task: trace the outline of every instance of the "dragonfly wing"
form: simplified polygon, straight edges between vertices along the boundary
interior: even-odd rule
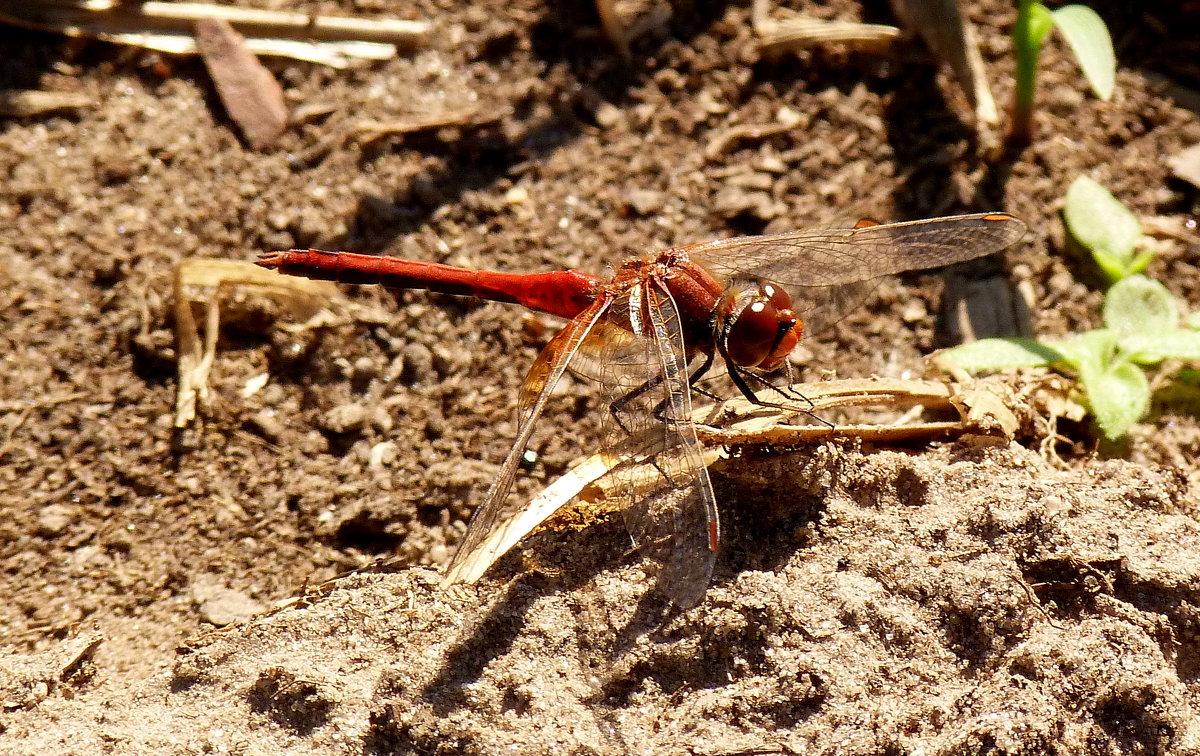
[[[579,348],[568,366],[568,371],[577,377],[602,384],[611,373],[612,369],[606,366],[606,360],[614,361],[619,365],[629,358],[624,354],[628,351],[638,355],[643,348],[641,336],[637,336],[607,319],[602,319],[593,329],[589,337]]]
[[[522,526],[524,511],[529,503],[522,501],[509,502],[508,496],[532,432],[555,386],[566,370],[570,361],[608,309],[611,300],[601,298],[595,301],[560,331],[543,350],[527,375],[518,404],[518,434],[494,481],[471,519],[465,536],[450,564],[442,585],[458,582],[473,582],[522,535],[509,532]]]
[[[860,306],[878,286],[882,277],[834,286],[822,287],[790,287],[789,291],[793,298],[793,309],[803,326],[803,332],[807,337],[824,332]]]
[[[801,230],[782,234],[721,240],[689,248],[689,256],[721,280],[763,280],[782,285],[792,296],[807,331],[812,334],[833,323],[859,304],[873,290],[879,278],[907,271],[943,266],[995,253],[1018,241],[1026,233],[1023,222],[1005,213],[984,213],[855,228]]]
[[[688,607],[699,602],[707,588],[715,560],[719,534],[718,517],[704,450],[689,419],[691,406],[687,356],[678,312],[668,290],[654,278],[635,284],[615,302],[604,318],[611,328],[596,365],[608,405],[606,416],[606,446],[641,449],[613,470],[618,486],[633,502],[622,511],[634,543],[661,568],[656,577],[657,588],[678,605]]]

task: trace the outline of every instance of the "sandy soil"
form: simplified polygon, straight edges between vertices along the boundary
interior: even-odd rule
[[[347,292],[386,321],[352,320],[297,338],[253,311],[229,320],[212,378],[213,400],[194,429],[174,432],[173,266],[193,255],[248,260],[261,251],[313,245],[520,271],[572,266],[595,272],[636,252],[719,237],[873,217],[892,220],[1005,208],[1029,222],[1030,236],[1004,256],[1008,278],[1031,292],[1035,331],[1055,335],[1099,324],[1097,275],[1065,248],[1060,200],[1075,175],[1092,174],[1140,215],[1179,229],[1197,212],[1197,190],[1170,178],[1165,158],[1200,140],[1193,12],[1175,4],[1095,4],[1115,31],[1121,70],[1112,103],[1090,98],[1061,41],[1052,38],[1040,84],[1039,138],[1025,151],[1002,152],[997,133],[976,134],[953,80],[923,62],[814,52],[772,63],[756,59],[748,6],[692,5],[636,43],[630,64],[612,52],[591,6],[531,3],[288,4],[340,14],[389,12],[436,21],[435,45],[415,55],[343,71],[269,60],[299,118],[274,149],[250,151],[227,120],[201,63],[0,29],[0,86],[82,92],[95,103],[75,114],[8,120],[0,131],[0,551],[0,748],[3,753],[513,753],[1180,754],[1200,752],[1200,526],[1200,427],[1188,392],[1160,393],[1153,416],[1122,445],[1099,445],[1086,424],[1062,423],[1061,458],[1045,455],[1036,437],[997,446],[829,444],[791,450],[746,450],[713,472],[727,532],[712,589],[694,610],[666,610],[645,593],[646,571],[615,516],[538,531],[473,587],[439,590],[436,580],[514,434],[513,399],[523,373],[558,325],[502,305],[419,293]],[[938,278],[914,275],[886,283],[870,304],[809,344],[800,377],[920,374],[937,338]],[[596,447],[600,402],[587,384],[572,380],[555,398],[516,496],[529,496]],[[1004,2],[969,3],[1000,103],[1010,96],[1012,8]],[[1165,238],[1150,271],[1194,310],[1200,307],[1196,237]],[[432,118],[472,107],[475,123],[365,143],[352,137],[356,121]],[[861,18],[855,3],[787,5],[826,17]],[[776,124],[795,113],[798,125],[720,144],[735,129]],[[399,565],[333,579],[389,556]],[[271,382],[249,397],[241,389],[263,371]]]

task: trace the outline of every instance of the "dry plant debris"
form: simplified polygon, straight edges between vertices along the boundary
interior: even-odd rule
[[[256,54],[280,56],[343,68],[353,59],[384,60],[395,56],[398,50],[408,51],[424,46],[431,27],[425,22],[396,19],[340,17],[291,13],[196,3],[148,2],[118,2],[114,0],[35,0],[17,5],[7,3],[0,11],[0,23],[150,49],[175,54],[193,54],[199,52],[192,30],[196,21],[216,19],[227,21],[246,37],[247,48]]]
[[[1196,187],[1200,187],[1200,144],[1196,144],[1167,158],[1167,164],[1177,178],[1188,182]]]
[[[604,35],[617,50],[620,56],[627,61],[631,60],[630,42],[655,28],[662,28],[672,17],[672,9],[669,4],[652,0],[596,0],[596,7]]]
[[[710,465],[727,456],[727,448],[753,446],[799,446],[845,437],[881,443],[966,436],[1012,438],[1020,423],[996,392],[980,385],[963,392],[943,383],[926,381],[858,379],[799,384],[789,388],[812,401],[810,406],[791,408],[765,407],[740,398],[693,410],[692,419],[704,448],[705,462]],[[617,491],[609,473],[623,464],[649,459],[662,450],[661,432],[632,437],[618,447],[601,451],[580,462],[529,501],[519,516],[497,530],[472,554],[444,576],[443,585],[475,582],[502,556],[531,531],[577,496],[590,501],[622,496],[627,491]],[[899,419],[876,424],[824,424],[814,419],[824,412],[866,408],[875,411],[917,410]],[[959,420],[923,422],[908,419],[923,410],[959,412]]]
[[[361,144],[367,144],[388,137],[420,133],[450,127],[474,127],[499,122],[505,114],[499,111],[484,113],[479,105],[471,105],[421,117],[412,117],[387,121],[365,120],[357,120],[350,127],[356,141]]]
[[[250,145],[257,150],[272,144],[283,132],[288,122],[288,110],[282,88],[271,73],[246,46],[245,39],[225,19],[203,19],[197,21],[195,26],[197,46],[227,112],[239,127]]]
[[[328,282],[277,276],[249,262],[216,259],[190,258],[176,266],[174,277],[174,308],[178,382],[174,422],[176,428],[184,428],[195,419],[197,403],[203,404],[208,398],[208,377],[212,369],[220,327],[220,297],[228,287],[251,288],[279,304],[295,319],[312,322],[337,296],[337,286]],[[195,304],[203,305],[205,313],[203,338],[193,312]]]
[[[0,116],[15,117],[30,117],[58,111],[76,110],[92,106],[93,100],[88,96],[81,93],[34,90],[11,90],[0,93]]]
[[[919,33],[936,57],[951,66],[979,120],[984,123],[993,125],[999,122],[999,115],[987,81],[982,57],[973,28],[963,17],[959,7],[959,0],[889,0],[893,11],[904,27]]]
[[[844,44],[854,49],[882,53],[889,51],[894,43],[901,37],[901,30],[893,26],[837,21],[830,21],[801,16],[793,17],[780,21],[772,19],[769,14],[769,0],[754,0],[752,21],[753,29],[759,40],[759,48],[766,56],[776,56],[826,44]]]
[[[980,122],[994,125],[1000,119],[986,79],[982,58],[974,32],[962,17],[955,0],[891,0],[893,11],[906,30],[920,34],[937,59],[951,66]],[[825,20],[801,16],[779,21],[769,18],[767,0],[755,0],[753,22],[761,51],[767,56],[777,56],[823,45],[839,44],[858,51],[888,54],[904,35],[900,28],[885,25]]]

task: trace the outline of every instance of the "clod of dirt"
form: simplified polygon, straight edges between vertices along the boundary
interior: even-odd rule
[[[279,443],[284,433],[283,425],[273,410],[264,409],[251,416],[247,421],[247,426],[265,440],[271,443]]]
[[[38,531],[40,535],[47,537],[56,537],[64,533],[76,519],[76,513],[74,508],[61,504],[49,504],[41,509],[38,516]]]
[[[0,710],[7,711],[33,708],[57,692],[69,698],[75,690],[87,686],[96,671],[92,660],[94,653],[103,641],[103,637],[97,633],[87,633],[67,639],[51,652],[35,658],[16,654],[6,651],[0,653]],[[0,726],[0,734],[5,728]]]
[[[369,412],[363,405],[356,403],[348,403],[334,407],[323,416],[322,427],[329,432],[340,435],[346,435],[359,432],[364,428],[369,418]]]
[[[192,597],[198,604],[199,611],[204,620],[219,627],[243,621],[263,611],[265,607],[243,593],[218,584],[206,581],[199,581],[192,587]]]

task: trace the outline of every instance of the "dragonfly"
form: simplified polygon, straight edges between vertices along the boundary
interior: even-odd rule
[[[1001,251],[1023,237],[1026,225],[1009,213],[991,212],[886,224],[861,221],[853,227],[797,230],[780,234],[732,238],[673,248],[626,260],[606,278],[575,270],[523,273],[482,271],[395,257],[301,249],[260,254],[258,264],[287,274],[331,281],[430,291],[511,303],[568,320],[545,346],[526,375],[517,399],[518,435],[476,511],[446,573],[444,584],[472,581],[501,554],[491,553],[523,511],[524,503],[509,496],[535,428],[557,383],[567,372],[598,383],[607,410],[602,421],[605,448],[614,448],[635,438],[653,441],[611,464],[616,489],[627,492],[632,502],[621,511],[634,544],[649,556],[656,588],[684,609],[700,602],[709,585],[721,539],[718,511],[705,457],[692,416],[692,391],[720,357],[733,384],[751,402],[776,406],[792,398],[768,380],[773,372],[791,369],[787,358],[804,335],[822,331],[862,303],[884,276],[961,262]]]

